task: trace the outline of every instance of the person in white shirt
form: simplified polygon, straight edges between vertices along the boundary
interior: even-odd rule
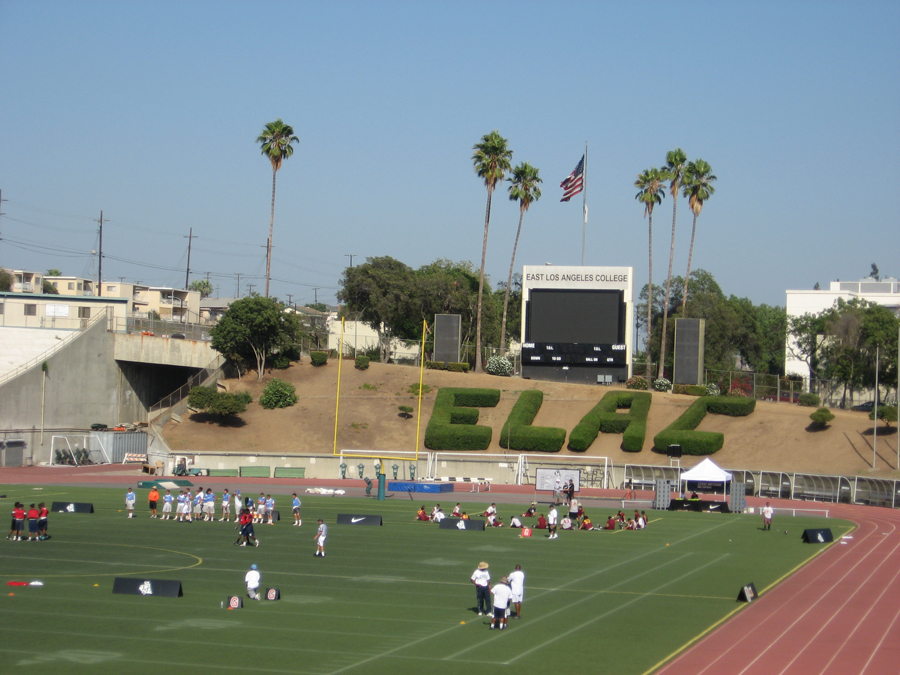
[[[488,570],[489,566],[487,562],[480,562],[470,579],[476,588],[476,597],[477,611],[479,616],[490,613],[490,590],[489,585],[490,579],[490,575]]]
[[[771,530],[771,526],[772,520],[774,514],[774,510],[768,501],[761,511],[763,518],[763,530]]]
[[[433,522],[440,523],[446,516],[442,510],[439,507],[432,517]]]
[[[521,604],[523,600],[524,592],[524,584],[525,576],[520,565],[517,564],[514,571],[508,575],[508,579],[511,591],[511,601],[515,608],[515,617],[520,620],[521,608]]]
[[[568,516],[564,516],[560,521],[560,525],[563,530],[569,530],[573,529],[573,522]]]
[[[261,600],[257,589],[260,587],[261,577],[256,564],[252,564],[250,569],[245,576],[245,582],[247,586],[247,593],[250,598],[258,601]]]
[[[517,516],[513,515],[510,520],[509,525],[510,528],[521,528],[522,526],[522,522]]]
[[[493,515],[497,513],[497,509],[495,503],[492,503],[485,511],[483,515],[487,517]]]
[[[511,597],[511,590],[508,581],[508,577],[501,577],[500,583],[494,586],[491,590],[493,597],[493,614],[490,626],[491,631],[495,628],[495,624],[499,623],[499,629],[502,630],[506,628],[507,620],[506,616]]]
[[[557,524],[558,514],[555,506],[550,505],[552,506],[548,512],[547,522],[549,534],[548,539],[553,539],[558,538],[557,529]]]

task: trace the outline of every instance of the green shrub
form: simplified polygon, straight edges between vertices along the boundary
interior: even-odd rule
[[[531,426],[534,419],[542,404],[543,398],[543,392],[538,390],[529,390],[521,393],[501,431],[500,442],[501,447],[514,450],[523,451],[558,452],[563,446],[566,436],[566,431],[560,428]]]
[[[814,424],[824,428],[828,423],[834,419],[834,415],[830,412],[828,408],[820,407],[814,413],[810,414],[810,418]]]
[[[702,385],[686,385],[684,393],[691,396],[703,396],[707,395],[707,387]]]
[[[233,394],[221,392],[217,392],[216,396],[207,409],[207,412],[217,415],[222,418],[226,418],[243,413],[246,409],[246,404],[237,396]]]
[[[440,388],[436,397],[431,417],[425,433],[425,446],[433,450],[484,450],[490,445],[492,434],[491,427],[476,424],[478,417],[478,407],[495,407],[500,400],[500,390],[494,389]]]
[[[272,368],[277,369],[287,369],[290,365],[290,360],[286,355],[282,354],[277,354],[273,356],[271,364]]]
[[[367,356],[358,355],[355,359],[355,368],[359,370],[364,370],[368,369],[370,360]]]
[[[275,377],[265,388],[263,394],[260,399],[260,403],[264,409],[285,408],[294,405],[298,399],[294,385],[279,379]]]
[[[641,376],[634,376],[626,380],[626,389],[643,390],[649,390],[649,385],[647,379]]]
[[[798,398],[798,404],[803,407],[816,407],[820,406],[820,398],[818,394],[813,393],[809,392],[805,392],[800,394]]]
[[[595,440],[599,432],[608,433],[623,433],[622,450],[629,452],[638,452],[642,450],[646,434],[647,418],[653,394],[638,392],[609,392],[601,400],[579,423],[571,433],[569,439],[569,449],[578,452],[586,451]],[[630,409],[630,414],[626,415],[617,413],[617,409]]]
[[[660,378],[653,381],[653,388],[658,391],[663,392],[670,391],[672,387],[672,383],[668,379],[664,378]]]
[[[409,406],[402,405],[397,407],[400,411],[400,415],[406,419],[412,418],[413,407]]]
[[[282,349],[280,353],[286,357],[292,362],[299,361],[301,357],[300,346],[298,345],[290,345]]]
[[[250,393],[246,391],[236,392],[235,396],[246,405],[249,405],[253,401],[252,397]]]
[[[327,352],[321,351],[311,351],[310,354],[311,362],[313,366],[318,367],[326,364],[328,356]]]
[[[469,371],[470,367],[469,363],[451,362],[446,364],[446,369],[451,372],[459,372],[466,373]]]
[[[748,416],[755,410],[756,399],[752,398],[705,397],[707,401],[707,410],[712,413],[735,417]]]
[[[446,370],[446,363],[441,361],[430,361],[426,360],[425,364],[425,368],[431,370]]]
[[[188,405],[192,408],[200,410],[205,410],[212,404],[218,393],[215,387],[208,387],[198,386],[192,388],[189,393],[188,400]]]
[[[898,412],[896,406],[892,406],[880,405],[868,415],[869,419],[874,421],[876,418],[876,413],[878,419],[883,420],[888,427],[892,423],[896,423],[898,419]]]
[[[497,376],[510,376],[513,371],[513,365],[509,360],[504,357],[496,356],[492,356],[488,360],[484,370],[489,374]]]

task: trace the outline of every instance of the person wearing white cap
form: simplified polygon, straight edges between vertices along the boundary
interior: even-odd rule
[[[257,589],[259,588],[261,580],[261,576],[256,564],[252,564],[250,570],[246,573],[245,580],[247,587],[247,593],[250,598],[259,601],[261,599]]]
[[[471,577],[471,582],[476,586],[476,594],[477,612],[479,616],[490,613],[491,609],[490,590],[489,584],[490,580],[490,575],[488,571],[489,566],[487,562],[480,562]]]

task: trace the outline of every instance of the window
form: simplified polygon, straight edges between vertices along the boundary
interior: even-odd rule
[[[58,282],[56,281],[54,281],[52,282],[51,283],[53,287],[53,288],[58,290]]]
[[[115,285],[108,285],[106,288],[107,292],[116,292],[117,288]]]
[[[24,304],[24,316],[37,316],[37,304]]]
[[[74,290],[75,286],[74,287],[74,282],[68,282],[67,286],[68,290]]]
[[[83,290],[83,286],[82,282],[78,282],[77,285],[77,289],[78,291],[82,291]]]
[[[90,313],[91,307],[78,307],[78,318],[85,319],[90,318]]]
[[[0,315],[3,315],[4,313],[4,304],[2,303],[0,303]]]

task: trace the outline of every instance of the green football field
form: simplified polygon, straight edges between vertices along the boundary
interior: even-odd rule
[[[539,530],[529,539],[507,528],[465,533],[413,521],[416,508],[435,499],[353,499],[302,495],[303,527],[291,527],[289,496],[277,495],[277,506],[286,519],[275,526],[256,526],[260,548],[238,548],[233,524],[197,522],[186,524],[149,519],[146,509],[146,490],[138,490],[137,519],[125,518],[123,489],[0,486],[7,514],[15,502],[91,501],[95,514],[50,514],[49,541],[1,542],[0,577],[3,581],[0,671],[28,675],[120,673],[157,675],[166,672],[341,674],[468,674],[579,672],[642,675],[743,606],[735,600],[742,586],[752,581],[760,593],[823,549],[800,541],[805,527],[832,527],[836,540],[852,528],[847,521],[778,516],[773,531],[761,531],[758,516],[650,512],[651,524],[644,532],[563,532],[551,542]],[[488,619],[475,614],[475,591],[469,579],[480,560],[488,562],[494,582],[521,563],[527,579],[521,619],[502,632],[488,630]],[[182,581],[183,598],[112,594],[116,576]],[[263,588],[280,588],[281,601],[246,600],[241,610],[220,608],[228,595],[244,595],[243,576],[253,562],[260,567]],[[383,515],[383,527],[335,525],[337,513]],[[321,516],[330,527],[326,558],[314,557],[315,520]],[[7,586],[8,581],[43,581],[43,586]],[[504,520],[525,505],[500,506]],[[596,522],[607,515],[608,508],[590,513]]]

